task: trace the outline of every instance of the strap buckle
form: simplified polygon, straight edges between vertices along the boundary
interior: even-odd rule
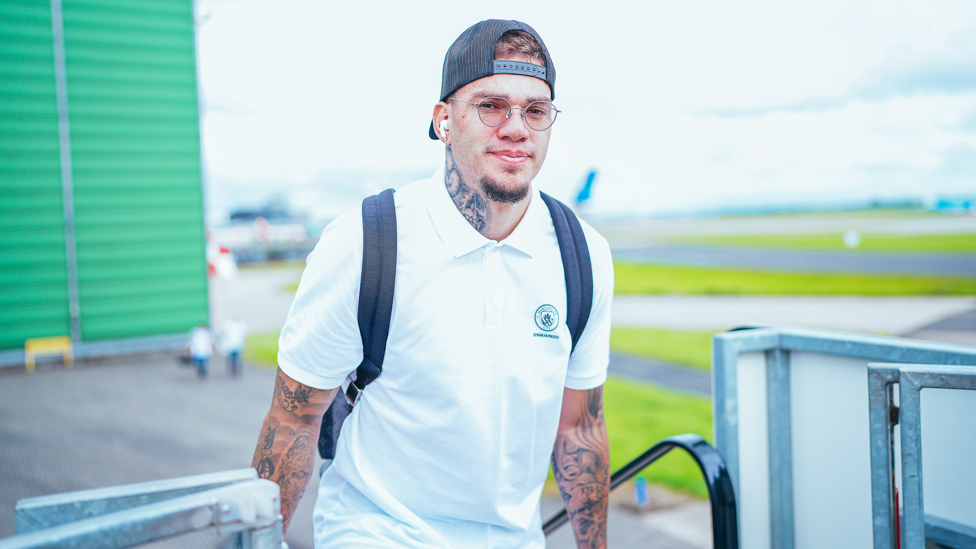
[[[345,389],[344,394],[346,399],[350,406],[350,407],[354,407],[358,402],[362,394],[362,390],[354,383],[351,381]]]

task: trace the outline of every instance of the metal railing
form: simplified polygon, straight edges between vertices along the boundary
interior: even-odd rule
[[[258,478],[254,468],[31,498],[18,501],[15,513],[16,536],[0,539],[0,549],[93,548],[125,548],[191,532],[214,528],[222,535],[232,534],[231,546],[235,549],[279,549],[282,545],[282,521],[280,513],[280,493],[278,485],[270,481]]]
[[[901,549],[924,549],[927,539],[951,547],[976,547],[976,529],[940,518],[925,515],[923,498],[921,405],[920,392],[922,388],[976,390],[976,367],[924,365],[868,364],[869,416],[871,444],[871,475],[874,548],[879,549],[894,549],[900,543]],[[901,423],[901,456],[903,516],[898,527],[896,497],[894,489],[894,446],[893,427]],[[900,403],[895,405],[893,387],[898,384]]]
[[[714,549],[738,549],[738,525],[735,495],[730,477],[724,461],[719,453],[701,437],[691,434],[683,434],[664,439],[612,475],[610,486],[611,490],[628,480],[675,448],[679,448],[689,453],[699,466],[707,484],[711,505],[713,544]],[[544,523],[543,532],[548,535],[569,521],[567,509],[563,510]]]

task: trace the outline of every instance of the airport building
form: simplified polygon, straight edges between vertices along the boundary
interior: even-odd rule
[[[185,342],[187,330],[208,319],[208,310],[194,14],[192,0],[0,0],[0,204],[0,364],[22,363],[27,339],[68,336],[77,357],[180,347]]]

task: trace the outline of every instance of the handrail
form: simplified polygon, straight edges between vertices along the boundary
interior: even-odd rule
[[[253,469],[232,471],[30,498],[20,500],[17,505],[17,534],[0,540],[0,549],[80,549],[93,547],[120,549],[192,532],[215,527],[219,535],[233,534],[232,546],[253,549],[276,549],[283,547],[279,486],[273,482],[259,478]]]
[[[610,485],[611,490],[633,477],[639,472],[662,457],[673,449],[680,448],[689,453],[695,460],[704,475],[708,489],[711,505],[713,544],[714,549],[738,549],[738,523],[735,496],[730,476],[722,456],[705,440],[695,434],[684,434],[663,439],[637,458],[613,474]],[[543,532],[548,535],[569,520],[567,510],[563,510],[544,523]]]

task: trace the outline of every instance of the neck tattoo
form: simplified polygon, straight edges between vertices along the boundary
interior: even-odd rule
[[[467,221],[480,233],[485,234],[490,213],[487,204],[487,200],[483,194],[466,183],[454,162],[452,149],[446,146],[445,185],[455,205]]]

